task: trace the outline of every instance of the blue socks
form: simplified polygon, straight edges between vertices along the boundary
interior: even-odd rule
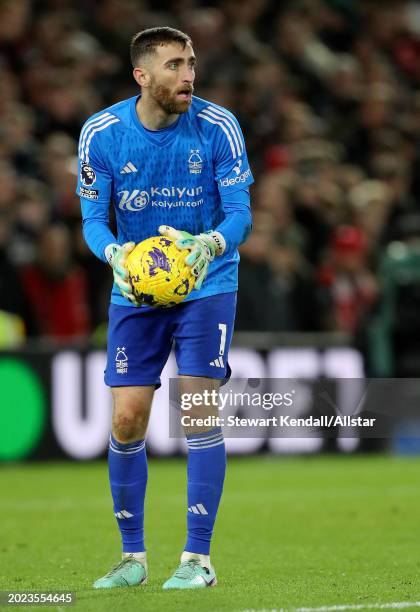
[[[222,493],[226,466],[226,451],[222,432],[219,427],[201,434],[187,435],[188,453],[188,503],[187,524],[188,534],[185,550],[194,553],[208,555],[210,550],[210,543],[217,512]],[[114,511],[122,537],[123,552],[141,552],[145,550],[144,541],[144,503],[147,481],[147,462],[144,439],[127,444],[117,442],[111,434],[108,458],[110,487],[114,503]]]
[[[140,440],[127,444],[119,443],[111,434],[108,457],[110,486],[114,504],[114,511],[122,537],[123,552],[141,552],[145,550],[144,541],[144,503],[148,473],[147,466],[147,460],[144,440]]]
[[[187,523],[188,535],[185,550],[194,553],[208,555],[210,550],[210,543],[217,512],[222,493],[226,466],[226,454],[223,436],[221,428],[216,428],[210,431],[200,434],[192,434],[187,436],[188,454],[188,504]]]

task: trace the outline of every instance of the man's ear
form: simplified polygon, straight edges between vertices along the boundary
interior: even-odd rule
[[[133,70],[133,77],[140,87],[148,87],[150,83],[150,74],[148,71],[141,67],[135,67]]]

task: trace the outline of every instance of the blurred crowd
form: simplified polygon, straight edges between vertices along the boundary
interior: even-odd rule
[[[138,91],[131,75],[128,47],[133,32],[156,25],[171,25],[191,35],[198,58],[196,94],[233,110],[242,125],[256,182],[252,194],[254,231],[241,250],[240,283],[237,329],[272,331],[343,331],[355,336],[370,328],[378,338],[389,322],[390,305],[383,302],[387,280],[392,277],[393,264],[416,256],[420,235],[420,147],[420,1],[281,0],[171,0],[84,0],[4,0],[0,5],[0,125],[0,310],[23,318],[28,335],[66,340],[89,337],[106,319],[111,273],[89,253],[81,235],[79,201],[75,193],[77,140],[81,125],[89,115]],[[407,305],[415,304],[417,279],[410,276],[414,288]],[[405,285],[397,272],[395,285]]]

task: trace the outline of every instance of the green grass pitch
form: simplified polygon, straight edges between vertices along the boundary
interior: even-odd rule
[[[78,595],[75,608],[53,608],[86,611],[209,611],[274,610],[351,604],[360,605],[420,600],[420,458],[398,458],[385,456],[294,458],[261,457],[230,459],[224,495],[215,531],[212,556],[219,582],[216,588],[190,592],[161,591],[161,586],[176,567],[185,540],[185,462],[181,460],[151,460],[146,508],[146,533],[150,575],[148,586],[100,591],[91,589],[92,581],[107,571],[119,558],[119,537],[111,508],[105,463],[70,463],[3,466],[0,471],[0,590],[72,590]]]

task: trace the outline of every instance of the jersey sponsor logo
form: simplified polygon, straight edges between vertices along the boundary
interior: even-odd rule
[[[80,191],[80,196],[89,199],[94,200],[98,200],[98,196],[99,194],[98,190],[92,189],[87,189],[81,186]]]
[[[198,197],[204,192],[202,186],[188,188],[186,187],[175,187],[151,187],[150,191],[136,189],[130,192],[125,190],[121,191],[117,194],[120,198],[118,205],[119,209],[133,212],[137,212],[144,209],[149,203],[154,207],[168,208],[169,209],[176,207],[194,207],[201,206],[204,202],[203,198]]]
[[[203,165],[203,161],[199,154],[199,149],[191,149],[190,151],[190,155],[188,159],[188,163],[189,169],[190,174],[200,174],[202,170]]]
[[[227,187],[241,183],[244,183],[251,175],[251,171],[249,167],[245,171],[241,172],[242,166],[242,160],[239,160],[232,170],[235,176],[231,177],[227,177],[219,180],[220,186]]]
[[[150,198],[148,191],[142,190],[137,189],[131,192],[125,190],[117,193],[121,197],[118,203],[118,207],[122,210],[127,210],[132,212],[136,212],[142,210],[148,205]]]
[[[91,186],[92,185],[96,182],[96,175],[94,169],[88,164],[84,162],[81,165],[80,175],[80,179],[83,185],[87,187]]]

